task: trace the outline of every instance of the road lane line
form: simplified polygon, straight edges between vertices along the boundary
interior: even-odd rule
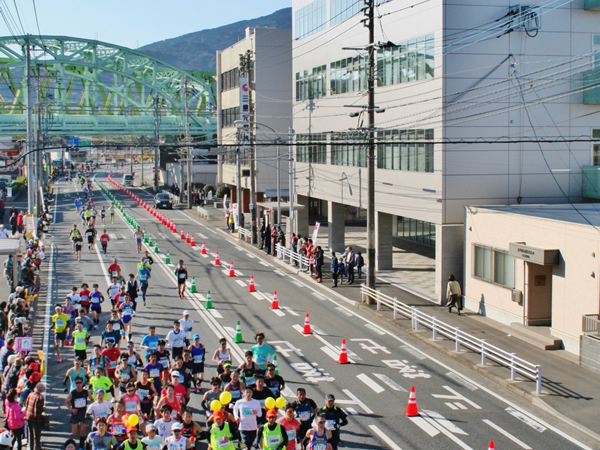
[[[271,309],[271,311],[280,317],[282,317],[286,315],[282,310],[278,309]]]
[[[223,319],[223,316],[217,311],[219,310],[213,309],[209,309],[208,311],[210,312],[212,316],[219,319]]]
[[[242,280],[237,279],[239,280],[235,280],[237,284],[241,286],[242,287],[246,287],[246,283]]]
[[[424,413],[438,424],[440,425],[450,432],[454,434],[458,434],[468,436],[468,433],[458,427],[453,423],[440,414],[434,411],[425,410]],[[444,430],[439,430],[442,431]]]
[[[384,392],[386,388],[384,388],[373,380],[367,375],[363,373],[360,374],[356,376],[356,377],[376,393],[378,394]]]
[[[294,316],[299,316],[299,314],[295,312],[295,311],[288,307],[284,306],[281,307],[288,312],[290,314]]]
[[[305,287],[303,286],[305,285],[297,280],[293,280],[292,283],[299,287]]]
[[[409,418],[412,422],[420,428],[432,438],[436,436],[440,433],[438,429],[433,426],[424,418],[420,416],[410,417]]]
[[[396,391],[404,392],[408,392],[405,388],[400,385],[387,376],[383,374],[381,374],[373,373],[373,375],[390,387],[392,389]]]
[[[318,292],[314,291],[313,290],[312,295],[316,297],[320,300],[323,301],[327,299],[321,294]]]
[[[374,412],[369,408],[366,405],[347,389],[343,389],[342,391],[352,400],[365,411],[366,414],[374,414]],[[340,399],[337,403],[344,403],[344,399]]]
[[[339,307],[336,307],[336,309],[340,311],[343,314],[350,317],[351,316],[353,315],[350,312],[346,311]]]
[[[264,300],[263,296],[258,292],[253,292],[250,294],[256,298],[256,299],[260,301]]]
[[[252,254],[253,253],[247,252],[245,253],[245,254],[248,258],[253,259],[257,258]]]
[[[228,327],[226,326],[222,328],[233,338],[234,337],[236,333],[234,329],[232,327]]]
[[[308,337],[313,335],[310,334],[304,334],[303,331],[303,326],[299,324],[294,324],[292,327],[297,331],[304,337]]]
[[[325,336],[329,335],[323,331],[323,330],[318,327],[314,325],[312,325],[311,328],[313,332],[313,334],[324,336]]]
[[[511,407],[504,409],[511,415],[529,426],[542,434],[546,429],[546,427],[519,411]]]
[[[503,429],[499,426],[487,419],[482,419],[482,421],[506,437],[522,448],[527,450],[531,450],[533,448],[531,447],[520,440]]]
[[[466,380],[462,377],[459,376],[452,372],[446,372],[445,376],[472,391],[474,391],[478,390],[478,387],[472,384]]]
[[[381,336],[385,335],[387,333],[378,327],[370,324],[365,324],[365,327],[373,331],[377,334]]]
[[[429,418],[431,419],[430,423],[437,429],[464,450],[473,450],[473,449],[457,437],[451,432],[443,426],[437,422],[437,420]],[[421,414],[423,416],[430,417],[426,413],[422,411]]]
[[[335,361],[338,361],[339,357],[339,353],[332,349],[326,346],[321,347],[321,349],[322,351]]]
[[[48,367],[50,358],[49,353],[50,331],[53,325],[51,320],[52,312],[52,302],[54,283],[54,269],[56,250],[56,246],[52,244],[51,248],[48,272],[48,289],[46,303],[45,313],[44,334],[42,346],[46,361],[46,367]],[[44,385],[48,386],[47,381],[48,371],[45,372],[43,379]],[[46,400],[47,390],[44,393],[44,400]],[[57,205],[56,195],[55,197],[55,205]]]
[[[280,270],[279,269],[275,269],[273,272],[278,275],[284,277],[288,276],[286,275],[288,274],[286,274]]]
[[[369,425],[369,428],[383,441],[393,450],[402,450],[397,444],[375,425]]]
[[[271,266],[267,263],[261,260],[259,260],[259,263],[264,266],[267,267]]]

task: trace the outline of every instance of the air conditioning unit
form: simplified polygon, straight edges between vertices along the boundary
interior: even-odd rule
[[[514,289],[513,289],[511,293],[512,295],[512,301],[518,303],[520,306],[522,303],[522,291]]]

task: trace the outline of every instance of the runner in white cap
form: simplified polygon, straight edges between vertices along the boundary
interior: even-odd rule
[[[182,312],[183,318],[179,320],[181,330],[184,332],[185,340],[186,345],[190,345],[192,336],[192,331],[194,324],[193,320],[190,317],[190,311],[186,310]]]

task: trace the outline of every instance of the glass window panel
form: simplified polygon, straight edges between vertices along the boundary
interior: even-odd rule
[[[594,45],[600,45],[600,35],[594,35]]]
[[[393,144],[392,149],[392,169],[397,170],[399,170],[400,166],[400,162],[399,145],[397,144]]]
[[[404,170],[404,171],[408,170],[408,145],[406,144],[401,144],[400,147],[400,170]]]
[[[426,36],[426,45],[427,47],[431,47],[434,46],[434,42],[435,38],[434,34],[431,34]]]
[[[474,275],[478,277],[483,278],[484,268],[483,270],[484,264],[483,248],[478,246],[475,246],[475,271]]]
[[[400,83],[404,83],[408,81],[408,59],[406,54],[401,54],[400,57]]]
[[[501,284],[504,284],[504,254],[499,252],[494,252],[494,282]]]
[[[504,263],[504,285],[509,288],[515,288],[515,258],[505,254]]]
[[[425,52],[425,75],[426,79],[429,79],[434,78],[434,49],[432,48],[428,48]]]
[[[401,81],[399,81],[400,75],[400,70],[399,59],[396,55],[392,60],[392,78],[391,83],[393,84],[397,84]]]
[[[417,41],[416,48],[419,49],[424,48],[425,46],[425,37],[419,37],[418,39],[417,37]]]
[[[416,170],[419,172],[424,172],[425,170],[425,144],[423,144],[419,143],[418,145],[417,143],[417,165]]]
[[[415,144],[408,144],[408,170],[411,171],[415,171],[416,169],[416,148]]]
[[[434,138],[434,130],[432,129],[426,129],[425,132],[425,139],[429,140],[433,140]]]
[[[484,248],[484,265],[483,278],[487,280],[492,280],[492,250],[488,248]]]
[[[419,51],[417,55],[417,80],[424,80],[425,78],[425,54],[423,51]]]
[[[433,144],[425,144],[425,171],[428,172],[433,172],[434,170],[434,148]]]
[[[416,77],[416,54],[415,52],[411,52],[409,53],[408,54],[408,63],[407,78],[409,82],[414,81]]]
[[[416,50],[416,39],[413,39],[408,41],[407,49],[409,52],[412,51]]]
[[[597,144],[593,145],[593,165],[596,166],[600,166],[600,144]]]
[[[385,157],[386,155],[385,162],[385,168],[388,169],[392,169],[392,145],[390,144],[386,144],[385,149]]]

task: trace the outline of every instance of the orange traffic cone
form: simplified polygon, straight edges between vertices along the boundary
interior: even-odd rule
[[[201,254],[206,255],[204,254],[208,254],[207,253],[205,245],[205,242],[202,242]]]
[[[186,243],[190,243],[191,242],[189,230],[187,233],[186,239]]]
[[[489,450],[494,450],[495,448],[494,441],[492,441],[494,440],[490,441],[489,448]]]
[[[413,386],[412,385],[411,389],[408,403],[406,411],[406,416],[409,417],[414,417],[419,416],[416,397],[415,387]],[[493,442],[492,445],[493,447]]]
[[[346,345],[346,341],[344,338],[342,341],[339,358],[338,362],[341,364],[348,364],[348,357]]]
[[[307,335],[312,333],[309,317],[309,313],[306,313],[303,331],[303,334]]]
[[[195,239],[193,233],[191,236],[190,244],[193,248],[196,244],[195,243]]]
[[[229,275],[229,277],[233,277],[235,276],[234,265],[233,260],[230,264]]]
[[[181,239],[185,239],[184,229],[182,227],[180,237]]]
[[[248,291],[250,292],[254,292],[256,291],[255,286],[254,278],[252,274],[251,276]]]
[[[220,266],[221,264],[219,254],[219,252],[216,252],[214,264],[217,266]]]
[[[277,294],[277,291],[274,291],[273,299],[271,305],[271,309],[280,309],[279,306]]]

